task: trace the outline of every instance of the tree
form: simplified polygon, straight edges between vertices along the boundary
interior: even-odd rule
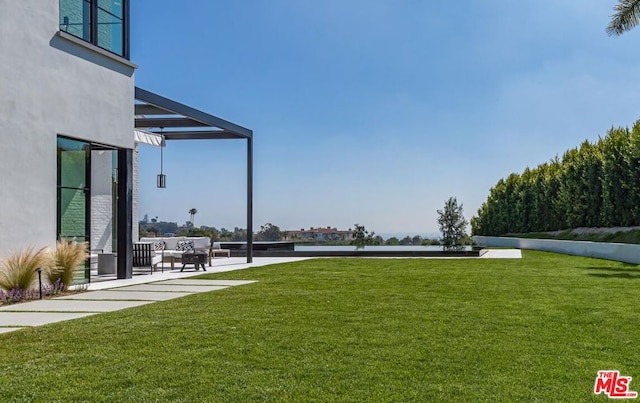
[[[279,227],[270,223],[261,226],[260,231],[256,235],[256,240],[261,241],[279,241],[282,236],[282,232]]]
[[[620,35],[636,27],[640,21],[640,0],[619,0],[617,5],[614,8],[615,12],[607,28],[607,33],[610,35]]]
[[[437,246],[441,245],[441,244],[440,240],[436,238],[432,239],[430,239],[426,238],[428,239],[423,239],[421,245],[426,246]]]
[[[438,217],[437,221],[440,226],[440,230],[442,234],[442,242],[445,249],[456,249],[461,248],[463,241],[467,236],[466,229],[468,223],[463,216],[463,204],[458,205],[457,201],[455,197],[451,197],[445,202],[444,210],[437,210]]]
[[[532,169],[527,168],[521,175],[512,174],[506,179],[502,179],[490,190],[488,200],[478,209],[478,216],[472,219],[472,230],[475,235],[499,236],[509,233],[557,231],[569,228],[592,227],[634,226],[640,224],[640,184],[637,179],[640,162],[640,120],[631,128],[611,128],[604,137],[593,143],[585,140],[580,146],[566,151],[561,160],[557,157]]]
[[[147,232],[153,233],[155,238],[156,237],[157,237],[159,233],[159,231],[156,227],[152,226],[147,229]]]
[[[234,231],[231,235],[231,241],[237,242],[240,241],[245,241],[247,238],[247,233],[246,229],[242,229],[237,227],[234,227]]]
[[[365,226],[357,224],[355,224],[353,230],[350,230],[352,234],[352,238],[351,245],[355,245],[358,248],[362,248],[366,245],[372,245],[374,242],[375,232],[366,230]]]
[[[399,245],[399,241],[397,237],[392,237],[388,239],[387,239],[385,243],[387,245],[394,246]]]
[[[196,213],[198,212],[196,208],[191,208],[188,213],[189,213],[190,217],[190,221],[193,227],[194,223],[194,218]]]

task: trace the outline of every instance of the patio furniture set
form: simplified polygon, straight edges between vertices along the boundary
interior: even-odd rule
[[[172,271],[175,267],[175,263],[179,262],[183,264],[181,272],[187,264],[193,264],[198,271],[201,266],[206,272],[205,264],[211,265],[212,260],[217,255],[225,255],[230,258],[230,250],[221,248],[219,243],[215,242],[212,245],[209,237],[142,237],[139,242],[134,243],[133,258],[133,267],[149,267],[152,272],[157,270],[157,265],[161,263],[170,263]],[[161,269],[163,272],[163,265]]]

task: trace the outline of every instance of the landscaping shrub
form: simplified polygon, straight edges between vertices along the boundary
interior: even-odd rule
[[[40,299],[40,292],[39,288],[32,288],[27,290],[17,289],[13,289],[7,292],[0,290],[0,305],[6,305],[31,300]],[[42,297],[48,297],[62,294],[67,290],[60,280],[53,284],[42,284]],[[86,291],[86,287],[80,288],[76,291]]]
[[[55,250],[52,254],[52,264],[45,273],[50,284],[55,284],[60,281],[65,287],[69,287],[73,283],[75,271],[89,256],[87,242],[76,242],[75,238],[70,240],[62,239],[57,242]]]
[[[36,251],[31,247],[23,251],[19,251],[12,254],[3,260],[2,268],[0,270],[0,288],[8,292],[18,293],[14,290],[19,290],[26,291],[30,289],[37,277],[36,268],[50,267],[50,256],[46,253],[45,248]]]
[[[640,183],[637,179],[640,162],[640,119],[630,128],[611,128],[606,135],[593,142],[585,141],[578,146],[566,151],[561,157],[556,157],[533,168],[527,168],[521,173],[513,173],[497,182],[489,191],[489,195],[478,211],[477,216],[471,220],[473,235],[497,236],[509,233],[547,232],[584,227],[630,227],[640,225]]]

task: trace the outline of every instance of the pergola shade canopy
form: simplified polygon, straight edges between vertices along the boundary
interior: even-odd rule
[[[162,147],[162,136],[158,134],[152,133],[138,129],[134,129],[135,143],[141,143],[158,147]]]
[[[163,145],[163,140],[206,140],[229,139],[243,139],[247,141],[247,263],[251,263],[253,256],[253,218],[252,214],[253,200],[253,134],[251,130],[217,117],[135,86],[135,133],[136,141],[153,145]]]
[[[135,128],[151,133],[164,135],[165,140],[191,140],[214,139],[251,139],[253,134],[251,130],[217,117],[140,88],[135,87]]]

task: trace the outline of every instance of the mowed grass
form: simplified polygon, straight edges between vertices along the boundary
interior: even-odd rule
[[[526,251],[522,260],[320,259],[204,276],[200,278],[251,279],[257,283],[106,314],[0,335],[0,400],[5,401],[483,401],[575,401],[608,400],[604,395],[594,397],[593,388],[597,370],[616,369],[633,378],[631,390],[640,390],[640,307],[640,268],[608,261]]]

